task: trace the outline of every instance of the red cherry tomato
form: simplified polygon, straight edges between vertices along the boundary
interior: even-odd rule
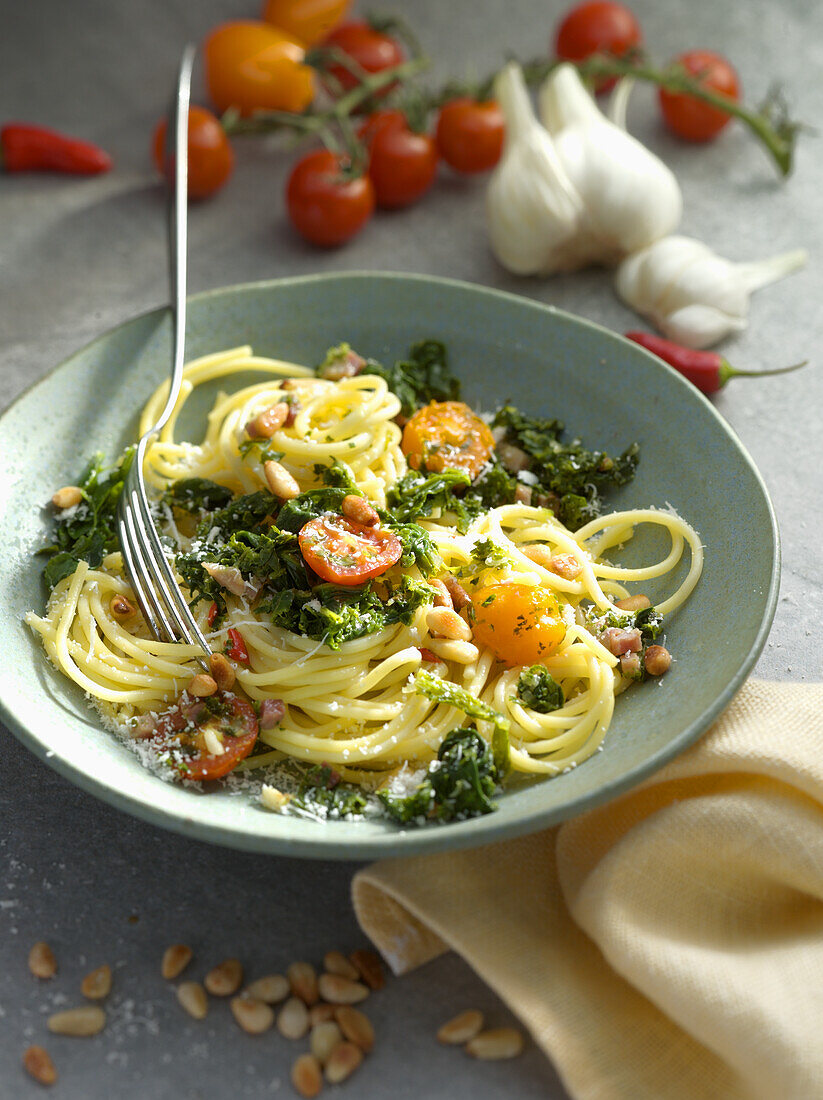
[[[353,177],[344,175],[347,159],[326,150],[318,150],[300,159],[292,171],[287,186],[287,209],[292,223],[301,235],[314,244],[327,247],[338,246],[356,234],[368,220],[373,212],[375,200],[373,184],[367,176]]]
[[[222,714],[212,714],[203,700],[195,699],[184,692],[177,704],[157,717],[152,728],[144,735],[160,750],[168,749],[174,753],[173,762],[181,779],[204,781],[216,779],[228,774],[238,762],[250,753],[258,736],[258,721],[252,705],[236,696],[227,694],[217,697],[222,705]],[[204,734],[206,727],[210,728],[220,740],[223,750],[219,755],[207,751]]]
[[[305,561],[315,573],[325,581],[346,586],[359,585],[385,572],[400,559],[403,549],[400,540],[391,532],[354,523],[342,517],[331,515],[324,515],[304,525],[299,534],[299,545]]]
[[[661,88],[658,93],[659,101],[664,120],[668,128],[679,137],[691,142],[704,142],[712,140],[730,121],[731,114],[684,93],[672,93]],[[740,99],[740,89],[737,73],[728,61],[719,54],[706,50],[692,50],[675,59],[704,86],[725,96],[736,103]]]
[[[344,17],[349,6],[350,0],[265,0],[261,17],[265,21],[291,34],[307,45],[316,43],[331,31]]]
[[[441,157],[455,170],[462,173],[472,173],[488,171],[497,164],[501,156],[505,132],[505,122],[503,113],[495,101],[477,101],[470,98],[459,98],[446,103],[440,110],[436,131],[436,144]]]
[[[357,134],[370,150],[368,173],[374,186],[377,205],[386,208],[399,208],[414,203],[429,189],[435,179],[437,164],[437,148],[431,136],[414,132],[408,126],[405,116],[398,110],[382,110],[372,114]]]
[[[259,109],[282,110],[301,113],[312,101],[314,90],[313,70],[303,63],[305,52],[302,42],[265,22],[236,21],[220,25],[207,37],[204,48],[206,80],[211,97],[220,112],[234,106],[244,117]]]
[[[345,53],[362,69],[368,73],[376,73],[400,64],[405,60],[405,52],[397,40],[390,36],[374,29],[366,21],[350,21],[339,26],[329,34],[323,43],[324,46],[333,47]],[[357,86],[357,77],[342,65],[332,64],[328,70],[345,91]]]
[[[196,105],[189,108],[188,127],[188,194],[190,198],[201,199],[212,195],[224,185],[233,170],[234,154],[227,137],[218,119],[209,111]],[[161,174],[167,175],[164,151],[167,123],[164,118],[156,126],[153,139],[153,154],[155,163]]]
[[[640,46],[643,40],[641,27],[632,12],[623,5],[612,0],[586,0],[570,10],[556,31],[555,51],[558,58],[570,61],[581,61],[595,53],[604,53],[619,57]],[[598,92],[607,90],[616,83],[615,78],[604,78],[595,85]]]

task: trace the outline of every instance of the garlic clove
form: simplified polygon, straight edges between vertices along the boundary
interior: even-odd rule
[[[575,67],[567,63],[556,67],[541,87],[538,98],[540,118],[553,138],[557,154],[572,184],[582,198],[587,229],[600,244],[598,261],[612,263],[670,233],[679,223],[682,212],[682,196],[676,178],[667,166],[638,141],[604,116],[583,84]],[[629,88],[621,94],[627,97]]]
[[[669,236],[627,258],[618,268],[615,283],[618,294],[626,303],[648,319],[670,339],[693,348],[709,347],[730,333],[741,331],[746,327],[751,291],[794,271],[807,260],[806,252],[799,250],[754,263],[735,263],[718,255],[700,241],[680,236]]]
[[[577,268],[587,261],[586,244],[580,233],[582,203],[561,164],[550,136],[539,123],[534,113],[521,69],[514,63],[508,63],[495,79],[494,92],[506,119],[506,138],[501,159],[492,176],[487,190],[487,221],[491,246],[496,257],[507,269],[517,274],[549,273]]]

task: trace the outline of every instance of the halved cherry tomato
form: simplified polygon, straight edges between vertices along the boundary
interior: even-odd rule
[[[189,108],[188,127],[188,194],[190,198],[199,199],[207,197],[219,190],[227,180],[233,170],[234,154],[225,132],[214,114],[204,108],[193,106]],[[168,121],[162,119],[155,129],[153,140],[153,154],[155,163],[161,174],[168,176],[164,149]]]
[[[249,656],[245,642],[239,631],[233,628],[229,628],[227,633],[228,635],[228,641],[224,653],[231,659],[244,664],[249,664]]]
[[[455,170],[462,173],[474,173],[488,171],[497,164],[501,156],[505,134],[505,120],[499,105],[493,100],[479,101],[464,96],[446,103],[440,110],[436,130],[436,144],[441,157]]]
[[[411,467],[417,469],[424,468],[433,472],[454,468],[465,470],[473,480],[488,461],[495,446],[494,438],[487,424],[462,402],[448,401],[431,403],[417,411],[408,421],[403,431],[401,446]]]
[[[518,584],[496,584],[482,588],[471,597],[474,610],[473,637],[474,641],[491,650],[508,667],[525,666],[544,661],[562,644],[566,629],[557,601],[551,593],[544,588]]]
[[[612,0],[586,0],[569,11],[556,31],[555,51],[558,58],[571,61],[580,61],[595,53],[604,53],[619,57],[640,46],[643,41],[642,29],[632,12],[623,5]],[[597,82],[596,91],[601,92],[613,87],[616,82],[615,78],[605,78]]]
[[[682,139],[693,142],[706,142],[712,140],[729,122],[732,116],[720,109],[684,93],[672,93],[661,88],[657,94],[665,123],[670,130]],[[737,73],[728,61],[719,54],[706,50],[692,50],[677,57],[676,62],[682,66],[704,86],[726,96],[732,101],[739,101],[740,89]]]
[[[373,113],[357,133],[367,146],[370,152],[368,173],[374,186],[377,205],[386,208],[399,208],[414,203],[430,188],[435,178],[437,166],[437,148],[431,135],[413,132],[409,127],[405,116],[401,110],[383,110]]]
[[[289,217],[300,234],[314,244],[327,247],[339,246],[358,232],[373,213],[375,201],[373,185],[368,176],[346,176],[345,171],[348,164],[347,159],[326,150],[319,150],[307,155],[297,162],[288,180],[286,196]]]
[[[233,695],[220,695],[219,700],[225,713],[218,715],[212,714],[203,700],[195,699],[184,692],[174,707],[158,716],[151,731],[145,734],[159,749],[175,750],[174,763],[181,779],[204,781],[216,779],[228,774],[238,762],[250,753],[258,736],[258,722],[253,707],[247,702]],[[221,755],[207,752],[203,733],[207,725],[218,735],[223,747]]]
[[[299,534],[299,545],[305,561],[322,580],[345,586],[359,585],[383,573],[398,561],[404,551],[401,542],[394,533],[377,528],[364,526],[335,515],[324,515],[305,524]]]
[[[267,23],[251,21],[236,21],[219,25],[206,40],[204,49],[207,86],[212,99],[221,112],[233,107],[245,116],[262,109],[301,112],[311,103],[314,92],[313,70],[303,63],[305,52],[302,42]]]
[[[327,47],[334,47],[345,53],[362,69],[367,73],[376,73],[400,64],[405,60],[405,53],[399,42],[392,37],[374,29],[367,21],[350,21],[338,27],[329,34],[322,44]],[[342,65],[333,64],[327,69],[345,91],[357,86],[357,77]],[[389,88],[382,90],[380,94],[386,94]]]
[[[262,13],[262,19],[291,34],[307,45],[316,43],[331,31],[344,18],[351,0],[265,0]]]

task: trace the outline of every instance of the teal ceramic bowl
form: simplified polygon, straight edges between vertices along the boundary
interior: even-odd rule
[[[509,398],[528,411],[564,418],[570,432],[599,447],[615,451],[638,439],[642,456],[637,478],[609,501],[615,507],[673,507],[699,530],[706,548],[705,572],[689,603],[667,622],[667,639],[677,661],[662,681],[647,682],[620,698],[603,751],[567,775],[505,792],[496,813],[465,822],[403,831],[386,822],[318,822],[271,814],[243,793],[200,792],[169,785],[143,769],[128,749],[103,730],[80,690],[53,669],[22,619],[26,610],[43,606],[42,560],[31,556],[44,539],[47,514],[40,506],[57,486],[70,482],[91,450],[101,449],[111,456],[134,438],[138,409],[170,368],[170,321],[164,310],[130,320],[79,352],[21,397],[0,419],[0,512],[5,518],[5,551],[0,562],[0,647],[11,659],[0,684],[0,717],[33,752],[80,787],[132,815],[192,837],[244,849],[306,857],[365,858],[473,846],[535,830],[587,810],[625,791],[693,742],[724,708],[753,665],[766,639],[776,603],[779,562],[777,527],[766,490],[751,460],[714,408],[675,372],[641,349],[598,326],[521,298],[457,282],[383,273],[318,276],[239,286],[196,296],[190,299],[187,344],[189,358],[249,342],[258,353],[311,364],[321,361],[327,347],[345,339],[364,354],[389,361],[423,336],[445,340],[468,401],[489,410]],[[637,538],[631,554],[655,553],[655,538]]]

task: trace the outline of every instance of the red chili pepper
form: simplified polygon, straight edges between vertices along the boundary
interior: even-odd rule
[[[656,335],[637,331],[626,332],[625,336],[659,357],[679,372],[705,394],[713,394],[722,388],[733,377],[753,377],[783,374],[797,370],[806,365],[806,361],[786,367],[757,371],[734,368],[720,353],[690,349]]]
[[[225,654],[231,659],[244,664],[249,664],[249,655],[242,635],[235,628],[229,628],[228,633],[228,643],[225,650]]]
[[[53,130],[30,124],[12,123],[4,126],[0,131],[0,161],[7,172],[30,171],[51,171],[74,174],[96,174],[108,171],[112,165],[112,159],[106,152],[89,142],[70,137]]]
[[[207,615],[207,621],[209,628],[212,628],[214,624],[218,609],[216,602],[212,602]]]

